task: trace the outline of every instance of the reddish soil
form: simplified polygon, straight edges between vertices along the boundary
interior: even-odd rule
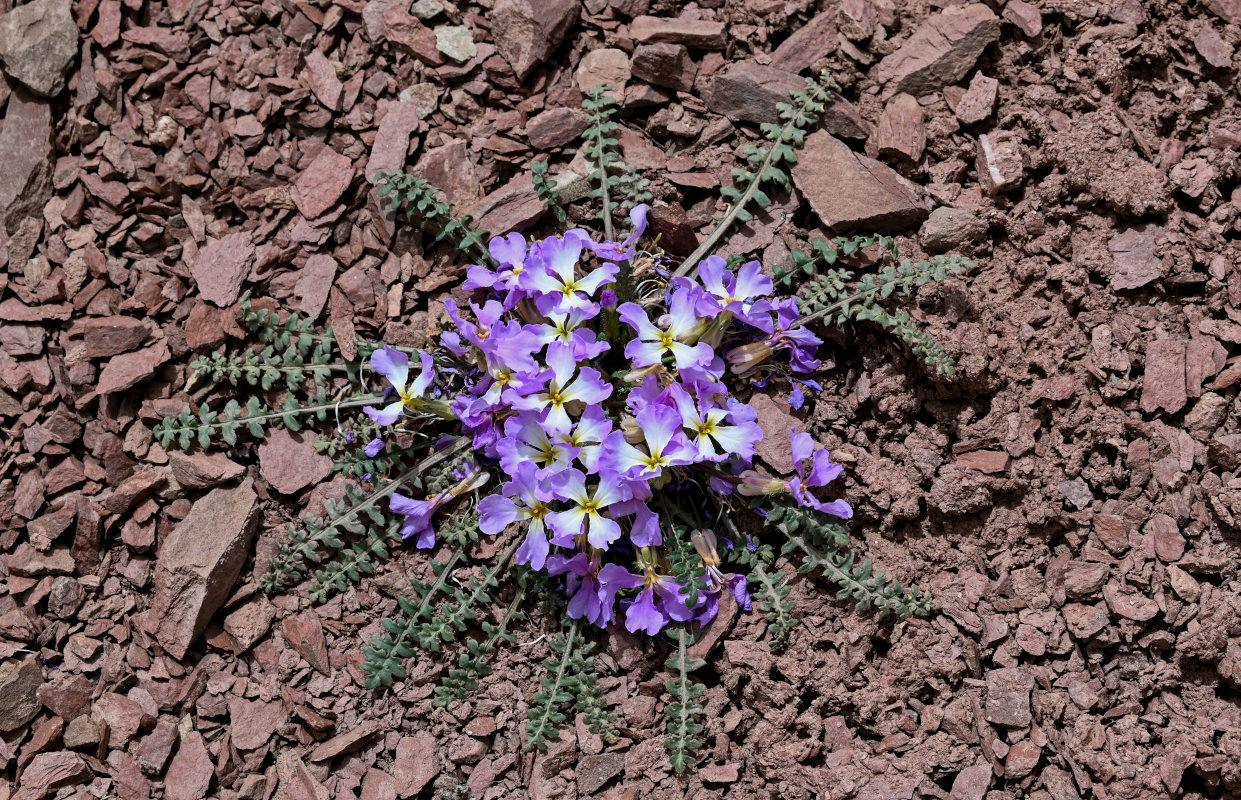
[[[0,797],[430,798],[910,798],[969,800],[1241,797],[1241,426],[1241,310],[1238,64],[1241,6],[1234,0],[996,0],[969,22],[943,2],[588,0],[569,0],[459,4],[420,23],[400,2],[78,2],[64,55],[65,80],[49,100],[1,82],[0,323]],[[374,578],[318,607],[299,589],[263,600],[256,582],[291,519],[344,490],[293,436],[232,449],[229,462],[194,462],[202,486],[252,479],[262,510],[257,539],[208,628],[174,657],[152,604],[167,539],[203,497],[150,435],[162,415],[233,390],[184,389],[193,356],[242,341],[235,308],[241,289],[332,326],[337,334],[416,344],[465,265],[392,222],[368,191],[374,170],[413,165],[494,225],[554,230],[514,177],[545,152],[557,174],[574,161],[582,80],[626,74],[624,157],[652,178],[667,246],[710,229],[715,193],[786,83],[762,69],[831,69],[847,102],[826,123],[854,151],[878,158],[917,187],[888,179],[890,210],[862,200],[841,173],[797,175],[801,192],[820,182],[839,196],[782,199],[741,236],[770,265],[785,263],[830,214],[893,228],[906,254],[951,247],[978,260],[974,274],[923,289],[910,309],[959,362],[955,377],[933,377],[886,334],[862,326],[831,331],[823,393],[796,413],[845,466],[858,548],[891,574],[933,590],[943,615],[891,625],[851,611],[820,578],[792,577],[801,622],[784,654],[771,655],[761,614],[742,615],[701,676],[708,685],[705,748],[685,776],[672,775],[663,752],[663,651],[618,632],[601,638],[599,666],[623,736],[610,747],[579,726],[541,755],[522,754],[520,725],[547,647],[536,632],[501,656],[474,701],[433,710],[430,694],[449,659],[417,658],[394,694],[363,690],[360,645],[394,609],[402,574],[426,575],[426,555],[404,550]],[[672,31],[632,18],[644,14],[701,20]],[[933,57],[929,31],[959,50]],[[941,205],[965,214],[922,218]],[[57,71],[41,62],[31,85]]]

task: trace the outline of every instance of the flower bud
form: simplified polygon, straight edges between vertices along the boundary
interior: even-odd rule
[[[727,352],[725,356],[731,370],[737,375],[745,375],[751,372],[773,355],[772,349],[767,342],[756,342],[733,348]]]

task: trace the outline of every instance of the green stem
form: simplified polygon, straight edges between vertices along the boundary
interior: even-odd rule
[[[557,700],[564,678],[565,671],[574,647],[579,621],[575,619],[571,625],[565,641],[565,648],[559,663],[554,682],[548,695],[548,701],[541,710],[541,717],[537,724],[537,730],[543,730],[550,725],[550,718],[552,712],[558,704]]]

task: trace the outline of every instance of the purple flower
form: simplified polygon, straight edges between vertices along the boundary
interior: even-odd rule
[[[590,405],[584,411],[581,418],[570,431],[554,436],[555,440],[561,443],[570,451],[577,453],[577,457],[588,475],[597,473],[599,461],[607,444],[620,434],[614,430],[612,423],[600,405]]]
[[[563,482],[554,489],[558,498],[573,504],[571,508],[549,515],[547,522],[556,533],[552,540],[555,545],[570,546],[575,538],[584,534],[590,545],[597,549],[604,550],[621,536],[620,526],[615,520],[602,514],[613,504],[629,499],[624,484],[616,473],[599,473],[599,482],[592,492],[586,488],[586,475],[578,470],[572,469],[563,473]]]
[[[751,600],[745,578],[740,574],[726,575],[719,569],[722,563],[717,551],[717,538],[713,532],[708,530],[697,530],[691,533],[691,541],[706,567],[706,582],[714,595],[726,588],[732,592],[740,607],[747,611],[751,609]]]
[[[616,265],[611,264],[600,267],[581,278],[575,276],[577,264],[584,244],[588,239],[582,231],[568,231],[563,238],[553,237],[544,241],[539,250],[545,270],[532,272],[531,287],[542,295],[535,300],[540,311],[545,314],[553,310],[566,311],[589,308],[594,305],[589,298],[601,287],[613,281],[619,269]]]
[[[542,469],[544,474],[568,468],[577,451],[560,440],[552,438],[541,422],[537,413],[525,412],[504,421],[504,437],[497,442],[496,449],[503,470],[510,475],[516,474],[522,462],[529,461]]]
[[[609,467],[632,477],[650,478],[661,474],[663,467],[692,464],[699,460],[699,454],[690,444],[681,430],[681,417],[675,410],[666,406],[648,406],[637,413],[637,422],[647,449],[645,453],[624,441],[619,441],[615,450],[607,456]]]
[[[851,518],[853,512],[851,507],[845,500],[837,500],[825,503],[814,497],[807,489],[823,486],[836,479],[844,471],[841,466],[832,462],[826,449],[815,449],[813,438],[807,433],[793,429],[791,445],[796,476],[788,480],[764,477],[753,471],[743,472],[738,490],[740,494],[750,496],[788,492],[802,505],[845,519]]]
[[[611,395],[613,387],[603,381],[598,370],[587,367],[577,370],[577,363],[569,346],[559,343],[554,343],[548,346],[547,361],[549,368],[541,377],[539,382],[545,384],[543,388],[523,397],[514,397],[511,401],[512,406],[517,410],[546,412],[543,422],[548,430],[559,433],[567,432],[572,424],[566,405],[576,401],[589,405],[599,403]]]
[[[390,500],[390,508],[394,513],[403,514],[406,518],[400,527],[403,539],[415,538],[416,546],[422,550],[434,546],[434,531],[431,521],[435,512],[446,503],[486,484],[490,478],[489,474],[471,463],[470,467],[464,471],[456,485],[424,500],[415,500],[399,493],[394,493]]]
[[[382,439],[375,438],[365,446],[364,451],[368,458],[373,458],[379,454],[384,449],[385,445]]]
[[[579,361],[592,359],[611,349],[609,343],[596,341],[595,332],[582,324],[597,314],[597,308],[576,310],[565,312],[550,312],[546,315],[548,323],[538,326],[533,326],[529,329],[537,338],[540,346],[558,342],[570,347],[574,358]],[[595,314],[587,313],[594,310]]]
[[[407,406],[416,407],[435,378],[435,372],[432,359],[427,353],[420,353],[421,374],[409,385],[409,356],[385,345],[372,353],[370,361],[372,369],[386,378],[397,395],[397,400],[381,409],[366,406],[363,411],[374,421],[382,425],[393,425]]]
[[[625,575],[608,576],[608,583],[614,582],[619,586],[630,588],[642,587],[640,592],[630,602],[625,611],[625,626],[630,632],[644,631],[649,635],[655,635],[667,625],[670,620],[686,621],[692,618],[693,613],[687,605],[687,597],[680,592],[681,585],[671,576],[658,573],[654,564],[648,561],[642,561],[644,576],[632,575],[616,564],[603,568],[616,567]]]
[[[509,298],[514,298],[513,290],[519,288],[529,288],[529,274],[526,269],[527,246],[524,237],[519,233],[513,232],[504,237],[494,237],[489,244],[490,253],[500,267],[494,272],[481,265],[474,265],[469,268],[463,288],[468,291],[477,288],[496,288],[497,284],[509,292]]]
[[[630,219],[636,230],[623,242],[603,242],[596,244],[587,239],[586,245],[598,256],[605,259],[615,261],[632,258],[636,249],[632,247],[645,231],[647,224],[647,219],[649,208],[648,204],[639,204],[630,210]]]
[[[568,615],[574,619],[584,619],[602,628],[610,624],[614,616],[614,590],[605,606],[603,586],[600,581],[601,566],[599,552],[589,555],[580,552],[571,557],[554,555],[547,558],[546,567],[549,575],[568,574],[566,587],[570,598],[567,608]]]
[[[526,539],[516,553],[518,563],[529,564],[535,569],[543,569],[549,550],[548,538],[544,519],[549,513],[553,494],[541,481],[534,463],[527,461],[521,463],[510,481],[502,486],[502,494],[492,494],[480,501],[478,508],[480,516],[480,530],[490,535],[496,535],[516,522],[528,520]]]
[[[713,349],[706,343],[693,344],[701,323],[694,311],[695,299],[691,290],[683,289],[673,293],[664,327],[659,327],[651,323],[645,311],[635,303],[625,303],[618,308],[621,319],[636,331],[637,337],[626,346],[625,354],[638,368],[660,364],[664,355],[668,353],[672,354],[678,370],[710,363],[714,355]]]
[[[674,384],[671,388],[683,428],[689,431],[689,440],[696,449],[700,460],[721,461],[733,454],[747,459],[753,456],[755,446],[762,438],[762,429],[753,420],[757,416],[747,405],[737,402],[731,409],[707,407],[703,409],[682,389]],[[731,415],[738,424],[729,425],[725,422]],[[749,416],[740,408],[749,409]]]

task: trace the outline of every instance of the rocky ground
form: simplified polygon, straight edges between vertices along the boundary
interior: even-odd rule
[[[259,2],[0,0],[0,443],[0,797],[430,798],[437,790],[475,798],[947,798],[969,800],[1241,797],[1241,476],[1241,312],[1238,66],[1239,0],[998,0],[985,4],[878,0],[554,0]],[[685,777],[672,776],[662,752],[662,656],[621,633],[606,638],[600,663],[623,737],[611,747],[579,727],[540,755],[522,755],[520,724],[545,643],[505,651],[474,702],[432,711],[430,696],[442,664],[423,659],[392,695],[363,690],[359,645],[394,608],[403,573],[426,574],[425,557],[404,552],[377,577],[319,607],[298,590],[266,598],[256,581],[292,518],[344,491],[308,438],[283,432],[223,454],[165,452],[150,436],[160,416],[233,390],[186,387],[190,359],[244,337],[235,313],[242,290],[313,317],[349,346],[359,337],[416,345],[466,266],[395,223],[370,189],[376,171],[411,165],[490,230],[552,230],[526,166],[546,154],[569,192],[580,187],[581,90],[605,79],[623,87],[623,156],[654,180],[656,229],[670,252],[687,252],[710,227],[718,188],[788,90],[826,66],[843,88],[793,174],[797,190],[744,230],[730,252],[759,251],[771,266],[824,230],[894,232],[907,254],[959,250],[978,260],[975,274],[922,290],[913,311],[959,362],[953,378],[931,376],[886,335],[863,327],[832,331],[824,393],[795,413],[779,398],[760,409],[770,430],[808,425],[846,466],[858,546],[891,574],[931,587],[945,613],[893,626],[850,612],[819,579],[793,579],[802,622],[785,654],[772,656],[759,615],[741,616],[706,668],[707,746]],[[788,463],[775,440],[762,453],[772,468]]]

